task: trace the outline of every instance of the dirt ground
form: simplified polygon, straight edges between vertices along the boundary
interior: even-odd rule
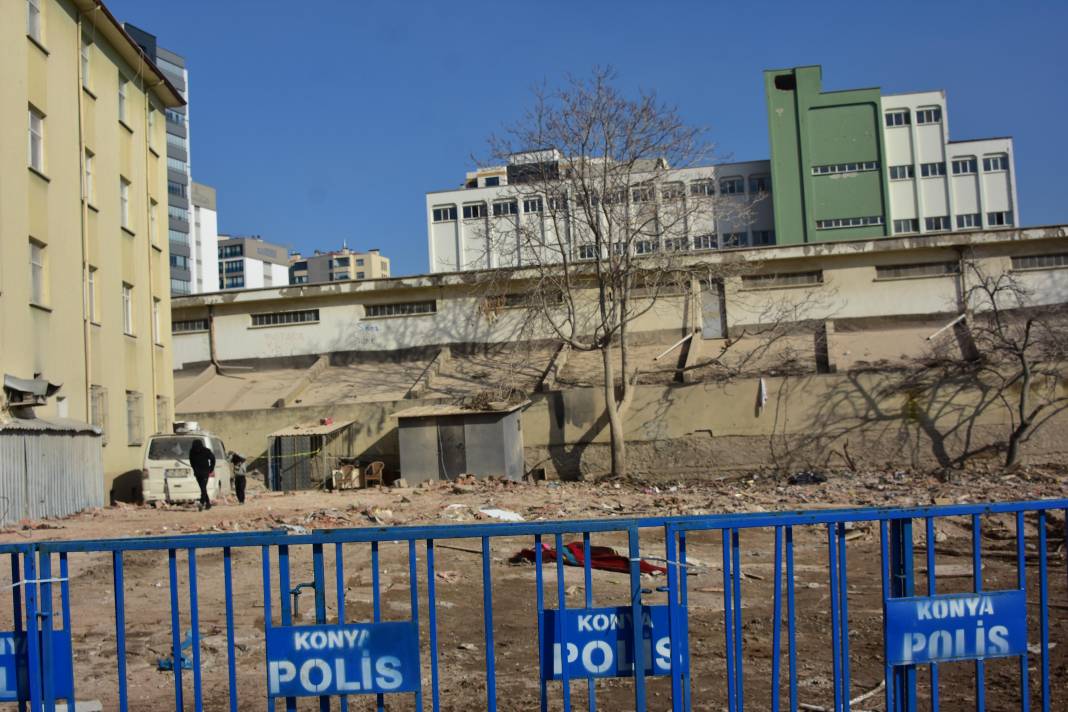
[[[286,494],[254,492],[247,504],[223,503],[206,512],[180,508],[110,507],[57,521],[29,523],[0,533],[0,541],[114,538],[209,532],[256,531],[281,527],[314,529],[490,521],[479,509],[498,508],[515,512],[528,521],[781,510],[851,506],[903,506],[1068,497],[1068,468],[1033,466],[1009,475],[979,467],[946,481],[920,472],[828,473],[828,481],[789,485],[788,475],[750,475],[653,486],[639,482],[563,483],[462,482],[415,488]],[[448,540],[435,547],[441,706],[443,710],[485,709],[486,692],[480,540]],[[498,707],[503,710],[538,709],[538,664],[534,566],[508,562],[514,553],[533,544],[529,537],[493,539],[491,564]],[[124,555],[128,680],[131,710],[174,708],[174,675],[157,670],[157,659],[170,657],[171,638],[167,552],[151,551]],[[68,558],[77,699],[101,701],[105,710],[117,708],[114,595],[110,554],[72,553]],[[721,536],[695,532],[688,537],[690,643],[694,710],[726,710]],[[826,528],[797,527],[795,537],[799,701],[832,709],[833,697]],[[848,530],[851,697],[876,688],[883,679],[879,526],[859,523]],[[745,703],[754,710],[770,708],[774,585],[772,531],[761,529],[741,531]],[[261,549],[244,547],[233,552],[237,688],[240,710],[262,709],[266,693]],[[204,710],[229,709],[222,552],[210,549],[196,555]],[[1052,709],[1068,709],[1068,605],[1063,512],[1049,513],[1049,539]],[[939,520],[936,531],[938,593],[971,591],[971,526],[968,518]],[[1011,517],[983,517],[984,589],[1015,589],[1015,523]],[[411,615],[407,544],[386,542],[380,545],[383,619],[406,620]],[[343,551],[346,622],[372,620],[370,545],[348,544]],[[986,663],[987,710],[1019,709],[1019,663],[1014,659]],[[972,662],[940,665],[942,710],[974,709]],[[629,576],[594,570],[592,585],[594,606],[629,605]],[[611,679],[596,682],[598,710],[625,710],[634,707],[631,680]],[[1031,643],[1038,642],[1037,518],[1027,518]],[[417,545],[425,707],[430,710],[425,547]],[[292,547],[292,584],[313,580],[310,546]],[[583,607],[585,594],[582,568],[564,570],[568,607]],[[334,548],[325,548],[327,617],[337,620]],[[649,710],[671,709],[669,679],[650,679]],[[182,631],[189,629],[187,556],[178,552]],[[917,591],[926,591],[923,525],[915,527]],[[642,556],[664,556],[663,530],[642,531]],[[546,605],[555,606],[557,586],[555,565],[545,566]],[[312,593],[299,598],[298,622],[314,623]],[[591,543],[625,549],[625,536],[594,533]],[[1038,704],[1039,656],[1029,656],[1032,703]],[[573,709],[587,709],[586,681],[572,683]],[[411,694],[389,698],[387,709],[415,709]],[[853,709],[883,710],[882,693],[857,702]],[[373,710],[374,697],[348,697],[350,710]],[[666,602],[655,589],[667,582],[649,578],[646,603]],[[918,673],[922,709],[931,692],[927,670]],[[549,683],[550,709],[562,709],[560,683]],[[187,707],[192,708],[193,674],[182,673]],[[0,630],[12,628],[10,606],[0,609]],[[274,571],[274,620],[278,620],[278,571]],[[315,698],[301,699],[297,709],[319,709]],[[786,709],[785,653],[780,705]],[[5,563],[0,586],[8,588],[10,574]]]

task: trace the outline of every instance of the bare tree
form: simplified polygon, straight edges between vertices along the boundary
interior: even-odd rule
[[[1006,442],[1005,467],[1012,467],[1018,462],[1021,446],[1054,415],[1068,407],[1068,397],[1064,394],[1062,385],[1068,360],[1068,319],[1064,307],[1043,307],[1036,304],[1032,294],[1012,272],[987,273],[974,260],[967,260],[965,265],[969,283],[965,291],[967,304],[971,313],[968,322],[979,356],[975,364],[977,375],[994,383],[999,397],[1009,412],[1011,426]]]
[[[702,285],[721,282],[723,271],[693,258],[691,250],[723,247],[723,237],[743,232],[753,205],[736,186],[716,190],[711,148],[702,129],[687,125],[676,109],[663,103],[650,91],[629,99],[616,87],[614,71],[601,68],[586,79],[571,79],[560,89],[535,89],[532,106],[518,122],[490,140],[491,161],[508,166],[508,180],[485,223],[485,266],[490,267],[487,303],[493,308],[521,307],[527,338],[552,338],[577,351],[600,352],[603,368],[604,398],[610,437],[613,475],[626,474],[624,422],[639,374],[631,358],[631,331],[638,319],[655,317],[659,300],[692,298]],[[516,294],[517,282],[525,286]]]

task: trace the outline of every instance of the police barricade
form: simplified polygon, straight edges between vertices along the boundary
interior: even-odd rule
[[[938,709],[939,669],[949,661],[974,660],[974,695],[982,709],[986,661],[1014,655],[1019,662],[1019,710],[1032,701],[1051,708],[1049,597],[1047,511],[1068,511],[1068,499],[1042,502],[912,509],[864,509],[661,518],[214,534],[43,543],[0,547],[11,558],[12,629],[0,635],[1,700],[19,701],[20,709],[53,710],[57,701],[85,698],[78,690],[107,691],[106,709],[247,709],[250,702],[296,711],[307,698],[321,709],[476,709],[663,709],[743,708],[747,696],[753,708],[799,709],[799,672],[811,676],[827,651],[834,711],[850,709],[853,640],[885,675],[887,710],[913,710],[924,696]],[[936,584],[936,525],[942,520],[970,524],[972,581],[969,592],[940,592]],[[1015,584],[984,590],[982,534],[985,520],[997,517],[1001,539],[1006,516],[1015,527]],[[869,546],[861,563],[881,588],[878,608],[850,619],[849,599],[862,600],[856,563],[847,558],[847,540],[860,524],[878,531],[878,549]],[[482,585],[457,584],[438,567],[443,555],[468,558]],[[913,521],[923,522],[926,596],[915,595]],[[594,573],[605,543],[627,552],[613,558],[614,580]],[[536,569],[501,569],[497,561],[521,546]],[[797,588],[798,567],[827,581],[827,589]],[[931,683],[918,694],[917,666],[928,666]],[[747,569],[750,558],[771,558],[762,575]],[[945,690],[961,697],[960,675],[947,675]],[[713,542],[722,562],[694,557]],[[830,641],[811,655],[804,653],[807,638]],[[798,626],[798,599],[814,626]],[[172,678],[166,697],[160,697],[160,674]],[[663,562],[663,580],[642,575]],[[688,582],[699,571],[709,575],[698,589]],[[1028,672],[1037,655],[1038,673],[1032,687]],[[763,588],[744,602],[742,595],[759,582]],[[153,666],[144,661],[149,651],[162,654]],[[758,617],[755,610],[766,603],[772,612]],[[722,619],[710,599],[722,599]],[[800,544],[805,564],[794,562]],[[576,682],[587,693],[575,700]],[[722,652],[710,636],[722,635]]]
[[[741,712],[748,700],[753,708],[798,710],[800,666],[810,670],[827,656],[834,701],[820,709],[845,712],[881,693],[884,710],[911,712],[921,707],[938,711],[944,696],[952,709],[987,710],[987,665],[998,665],[997,700],[990,709],[1068,709],[1067,667],[1063,653],[1051,679],[1050,588],[1057,585],[1061,611],[1068,600],[1064,568],[1052,583],[1049,575],[1050,511],[1066,522],[1052,537],[1060,561],[1068,556],[1068,499],[1046,501],[892,509],[851,509],[712,517],[667,523],[667,558],[679,564],[669,571],[669,621],[686,658],[672,674],[673,709],[691,709],[690,648],[691,599],[687,578],[687,551],[699,535],[713,536],[721,551],[723,663],[719,678],[725,682],[725,710]],[[743,556],[753,551],[743,545],[761,532],[771,535],[771,618],[759,621],[770,628],[770,655],[746,645]],[[800,535],[824,539],[826,593],[819,595],[825,611],[805,606],[799,616],[796,552]],[[878,542],[878,555],[851,562],[847,542],[859,528],[869,528]],[[850,600],[863,598],[856,582],[859,574],[865,577],[859,586],[877,586],[881,617],[868,610],[850,619]],[[970,532],[968,550],[939,549],[939,528],[945,526]],[[851,671],[862,664],[871,684],[875,668],[882,667],[882,682],[858,694]],[[858,627],[858,618],[881,623],[874,636]],[[914,525],[920,525],[922,547],[914,547]],[[1062,647],[1067,628],[1063,614],[1058,621]],[[987,572],[984,551],[1000,565]],[[939,581],[938,571],[948,571],[953,581]],[[804,637],[817,638],[818,650],[810,643],[806,652]],[[916,672],[922,667],[928,672],[921,684]],[[762,698],[752,702],[752,691],[759,690]],[[802,632],[802,621],[816,622]],[[1050,680],[1062,681],[1055,691]]]

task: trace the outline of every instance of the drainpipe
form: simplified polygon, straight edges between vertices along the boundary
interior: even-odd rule
[[[76,55],[79,59],[78,64],[76,93],[78,98],[78,138],[81,194],[80,227],[82,270],[83,324],[83,365],[84,371],[85,421],[92,423],[92,360],[91,356],[92,318],[90,311],[89,276],[90,268],[90,255],[88,229],[88,200],[86,180],[85,160],[86,150],[84,134],[84,103],[83,88],[86,83],[82,73],[81,44],[83,40],[83,15],[79,11],[76,38]]]

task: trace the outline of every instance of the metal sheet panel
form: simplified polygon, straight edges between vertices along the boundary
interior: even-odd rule
[[[86,508],[104,506],[103,470],[100,438],[92,434],[72,434],[56,432],[0,432],[0,524],[8,524],[26,518],[36,519],[67,516]]]

